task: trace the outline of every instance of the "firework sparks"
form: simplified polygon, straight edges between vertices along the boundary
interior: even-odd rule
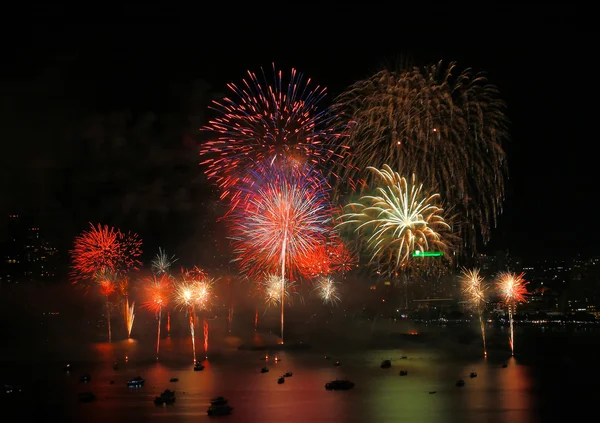
[[[484,354],[487,358],[487,352],[485,332],[485,327],[483,319],[483,306],[485,303],[485,294],[487,290],[487,287],[484,283],[484,278],[479,274],[480,270],[476,268],[471,270],[465,269],[462,270],[461,281],[463,295],[471,309],[475,310],[478,314],[483,343]]]
[[[151,264],[152,272],[157,275],[167,274],[172,265],[178,260],[174,255],[169,256],[166,251],[159,247],[159,251],[152,261]]]
[[[100,225],[95,226],[90,223],[90,229],[84,232],[75,238],[74,247],[71,251],[72,261],[72,276],[75,281],[86,279],[105,269],[115,272],[126,273],[139,267],[141,263],[138,259],[142,252],[141,248],[142,242],[135,233],[123,233],[117,229]]]
[[[379,167],[387,163],[403,175],[416,174],[442,195],[466,224],[462,226],[464,239],[474,246],[477,228],[486,242],[489,238],[489,231],[501,209],[504,196],[504,179],[507,167],[502,143],[507,137],[503,102],[498,99],[496,88],[489,84],[482,74],[472,75],[469,69],[455,77],[455,62],[444,68],[441,62],[436,65],[420,68],[409,68],[397,72],[384,70],[365,80],[357,82],[337,99],[353,124],[348,132],[351,155],[345,166],[344,178],[338,179],[360,185],[367,183],[361,173],[368,166]]]
[[[363,235],[367,235],[367,244],[372,251],[370,263],[377,262],[381,267],[386,266],[393,270],[406,267],[414,251],[434,249],[447,252],[451,228],[442,214],[443,210],[437,205],[438,193],[430,196],[424,193],[422,185],[416,185],[414,174],[411,184],[388,166],[384,165],[382,170],[369,167],[379,178],[382,185],[376,189],[376,195],[360,197],[359,203],[352,203],[347,206],[350,212],[341,216],[342,221],[337,227],[348,225],[356,226],[355,231]]]
[[[526,302],[525,295],[527,295],[526,285],[529,283],[523,279],[524,273],[518,274],[507,272],[503,272],[498,275],[497,282],[499,290],[503,297],[508,309],[510,329],[510,339],[509,339],[512,355],[514,355],[514,327],[513,318],[518,303]]]
[[[130,306],[129,299],[129,293],[130,283],[129,279],[126,275],[125,277],[121,277],[118,283],[118,290],[120,294],[124,299],[123,304],[123,315],[127,331],[128,337],[129,339],[131,336],[131,332],[133,324],[135,317],[134,309],[135,301]]]
[[[291,275],[298,269],[300,262],[323,242],[328,231],[329,206],[326,200],[323,185],[316,185],[303,174],[287,170],[282,171],[275,167],[271,167],[271,172],[262,172],[258,174],[254,188],[243,207],[237,209],[232,229],[235,254],[242,270],[246,273],[257,275],[261,270],[271,273],[281,271],[281,290],[284,291],[286,275]],[[282,294],[281,309],[281,342],[283,342],[284,314],[285,295]]]
[[[239,200],[240,192],[234,189],[248,172],[254,170],[257,164],[283,160],[286,164],[310,165],[326,169],[327,174],[331,173],[332,160],[344,157],[344,149],[337,146],[337,141],[340,137],[333,128],[332,120],[337,115],[329,110],[319,108],[319,103],[325,95],[326,89],[317,86],[311,89],[310,79],[305,82],[301,74],[292,69],[288,85],[284,87],[282,73],[273,67],[274,82],[270,85],[263,70],[261,79],[255,73],[248,71],[248,78],[242,81],[241,88],[233,84],[227,84],[232,96],[214,102],[212,108],[221,114],[202,129],[212,134],[213,138],[201,147],[200,155],[206,158],[200,163],[205,166],[207,176],[215,181],[222,189],[222,198],[231,197],[232,206]]]
[[[351,270],[357,263],[358,259],[357,255],[350,251],[339,237],[330,234],[329,241],[318,246],[308,255],[304,259],[300,261],[299,268],[301,273],[309,279],[313,279],[319,276],[327,276],[339,271],[343,275]]]
[[[332,278],[327,276],[323,276],[318,279],[315,286],[315,290],[318,294],[325,304],[337,304],[340,300],[338,293],[337,284]]]
[[[172,280],[166,273],[162,273],[159,275],[144,279],[143,283],[144,285],[145,295],[148,300],[142,303],[142,307],[151,310],[156,314],[157,322],[157,338],[156,353],[158,358],[160,347],[161,319],[162,315],[162,309],[167,306],[172,285]]]

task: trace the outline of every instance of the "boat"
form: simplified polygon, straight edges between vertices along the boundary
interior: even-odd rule
[[[269,372],[269,369],[267,367],[264,367],[261,369],[261,373],[265,373]]]
[[[506,368],[509,366],[506,364],[507,363],[503,364],[502,368]]]
[[[175,391],[172,391],[168,389],[167,389],[161,393],[161,397],[166,398],[174,398],[175,396]]]
[[[156,396],[154,400],[154,403],[157,405],[164,405],[172,404],[175,402],[176,398],[174,397],[170,397]]]
[[[96,398],[95,394],[94,394],[91,392],[81,392],[83,393],[79,393],[78,396],[80,402],[91,402],[95,400]]]
[[[118,369],[119,371],[119,366],[118,362],[114,362],[113,365],[113,370],[117,371]]]
[[[352,389],[355,385],[354,383],[346,379],[341,380],[337,379],[336,380],[326,383],[325,388],[328,390],[347,390]]]
[[[127,385],[130,387],[140,387],[144,385],[145,381],[144,379],[139,376],[137,377],[132,379],[127,382]]]
[[[429,391],[429,394],[434,394],[437,392],[435,391]]]
[[[64,371],[66,372],[70,372],[72,369],[71,364],[66,364],[65,368],[64,366]]]
[[[405,359],[409,358],[405,355],[401,357],[401,359]]]
[[[391,367],[391,360],[383,360],[380,367],[383,369],[386,369]]]
[[[456,383],[456,386],[459,387],[463,387],[465,384],[464,380],[460,379],[462,380],[458,380]]]
[[[280,376],[277,381],[278,384],[282,384],[285,383],[285,378],[284,376]]]
[[[20,393],[22,392],[22,388],[20,386],[12,384],[5,384],[4,387],[5,393],[8,394],[15,394]]]
[[[177,382],[180,380],[176,377],[174,377],[170,379],[170,382]]]
[[[213,398],[210,401],[211,406],[222,406],[227,404],[228,402],[228,401],[225,397],[221,396]]]
[[[234,408],[228,405],[212,406],[212,405],[208,408],[207,413],[209,416],[213,416],[226,415],[231,414],[232,409]]]
[[[200,371],[204,370],[205,367],[200,363],[196,363],[194,367],[194,371]]]
[[[471,372],[470,374],[470,378],[474,378],[477,377],[477,373],[475,372]]]
[[[292,377],[293,375],[293,373],[291,372],[287,372],[282,376],[287,377]]]
[[[80,382],[85,383],[90,382],[91,380],[91,376],[89,374],[85,374],[80,377]]]
[[[399,373],[400,376],[407,376],[408,373],[407,370],[401,370]]]
[[[333,364],[336,366],[340,366],[341,364],[342,363],[338,360]]]

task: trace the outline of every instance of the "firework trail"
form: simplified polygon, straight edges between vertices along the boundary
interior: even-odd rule
[[[352,124],[349,128],[347,142],[351,151],[340,181],[348,181],[358,187],[366,185],[362,172],[369,166],[380,167],[387,163],[402,175],[416,174],[434,190],[440,193],[464,223],[461,235],[474,249],[478,230],[484,241],[489,240],[490,230],[502,208],[504,197],[504,183],[507,167],[502,144],[507,137],[504,103],[498,99],[497,89],[490,85],[482,74],[473,75],[469,69],[455,76],[455,62],[445,66],[441,63],[421,68],[414,67],[398,71],[384,70],[365,80],[357,82],[336,99]]]
[[[99,285],[100,293],[105,296],[106,302],[107,321],[108,333],[108,341],[111,342],[112,340],[110,306],[109,296],[116,291],[116,277],[114,273],[108,268],[104,268],[96,272],[94,276],[94,281]]]
[[[154,258],[151,263],[152,272],[157,275],[167,274],[172,265],[178,260],[174,255],[169,256],[166,251],[159,247],[159,251]]]
[[[437,205],[439,194],[429,195],[424,193],[422,184],[417,186],[414,175],[410,183],[385,164],[382,170],[368,167],[379,179],[380,185],[375,189],[375,194],[361,197],[358,203],[351,203],[345,208],[349,212],[342,215],[338,228],[348,225],[355,227],[355,232],[366,237],[366,242],[371,251],[370,263],[376,263],[382,268],[386,267],[392,272],[399,268],[404,269],[409,263],[413,252],[417,250],[425,251],[433,249],[447,253],[452,236],[450,226],[443,215],[443,209]]]
[[[334,305],[340,302],[340,298],[338,294],[337,284],[331,277],[327,276],[321,276],[317,281],[314,289],[318,294],[325,304],[330,304]]]
[[[285,296],[285,284],[286,276],[293,275],[298,269],[300,262],[312,253],[325,239],[330,219],[330,207],[322,184],[315,185],[313,179],[306,178],[304,174],[292,170],[269,167],[270,171],[265,171],[256,174],[255,184],[244,205],[238,208],[233,216],[232,235],[235,253],[242,272],[251,275],[257,275],[264,272],[273,273],[277,271],[281,274],[280,284],[281,296],[281,342],[283,342]]]
[[[90,229],[83,232],[75,238],[74,247],[70,252],[72,259],[72,268],[71,275],[75,282],[88,279],[97,273],[105,269],[124,274],[132,270],[137,270],[142,263],[138,260],[142,252],[141,248],[142,242],[135,233],[123,233],[117,229],[100,225],[95,226],[90,223]]]
[[[162,274],[150,277],[143,280],[146,301],[142,303],[142,307],[152,311],[155,313],[157,320],[157,341],[156,348],[157,360],[159,355],[160,345],[161,319],[162,315],[162,309],[168,305],[168,302],[172,285],[172,279],[165,273],[160,273]]]
[[[527,295],[526,285],[529,283],[523,279],[524,273],[518,275],[510,272],[503,272],[498,275],[497,280],[498,287],[500,292],[503,297],[508,309],[510,328],[510,338],[509,340],[513,357],[514,355],[514,339],[513,316],[516,311],[517,304],[521,302],[525,302],[525,295]]]
[[[129,299],[129,278],[125,276],[121,278],[118,283],[118,287],[120,295],[124,298],[123,307],[123,315],[127,331],[128,337],[129,339],[131,336],[131,332],[133,324],[135,318],[134,307],[134,301],[130,306]]]
[[[462,292],[471,309],[475,310],[478,314],[479,320],[483,343],[484,355],[487,358],[487,352],[485,331],[485,327],[483,319],[483,307],[485,303],[485,294],[488,288],[484,283],[484,278],[479,274],[480,270],[476,268],[470,270],[463,268],[461,278]]]
[[[201,147],[200,154],[203,158],[201,165],[205,166],[205,172],[209,179],[213,179],[222,190],[221,198],[230,198],[232,209],[236,206],[244,193],[235,189],[248,173],[256,170],[257,165],[277,162],[281,167],[294,166],[303,167],[307,165],[323,169],[327,175],[331,173],[333,161],[345,157],[345,148],[338,144],[342,138],[336,131],[334,121],[337,114],[333,111],[318,106],[325,95],[325,88],[311,86],[309,78],[305,83],[302,75],[293,68],[286,88],[281,70],[277,71],[273,64],[273,80],[271,84],[262,68],[260,77],[249,70],[241,85],[228,84],[231,95],[213,103],[212,108],[220,115],[202,129],[210,133],[212,138]]]

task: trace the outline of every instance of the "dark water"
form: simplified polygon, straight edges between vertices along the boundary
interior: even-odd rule
[[[555,422],[570,421],[595,410],[598,376],[595,354],[580,337],[552,337],[546,334],[522,338],[521,346],[528,351],[512,359],[507,348],[490,351],[490,359],[484,359],[473,353],[472,347],[448,343],[446,348],[426,342],[404,342],[392,349],[345,347],[334,344],[327,348],[270,353],[266,362],[264,352],[236,350],[234,337],[217,340],[202,373],[192,371],[190,342],[188,338],[163,339],[160,362],[155,360],[152,341],[122,341],[111,343],[89,343],[73,347],[72,373],[63,372],[65,348],[57,355],[48,350],[23,360],[14,357],[2,361],[0,369],[2,380],[19,380],[26,389],[20,397],[6,396],[2,399],[3,415],[17,417],[16,421],[138,422],[196,422],[209,420],[206,411],[211,397],[224,395],[234,408],[233,415],[218,418],[229,422],[309,422],[462,422]],[[323,386],[328,380],[345,377],[357,383],[354,390],[336,392],[326,391]],[[155,406],[152,399],[167,387],[176,391],[176,404],[169,406]],[[98,398],[94,403],[79,403],[77,393],[92,390]],[[145,387],[136,389],[128,388],[125,381],[139,375],[146,379]],[[283,385],[277,385],[276,378],[288,370],[294,373]],[[93,377],[89,384],[80,383],[79,376],[87,372]],[[379,368],[382,359],[392,359],[392,369]],[[457,379],[464,379],[466,384],[462,389],[455,386]],[[122,362],[119,371],[112,370],[114,360]],[[259,369],[266,364],[271,370],[262,375]],[[408,377],[399,377],[399,370],[408,370]],[[468,378],[471,371],[477,372],[478,378]],[[180,378],[176,384],[168,382],[171,377]],[[341,360],[341,367],[334,366],[334,359]],[[324,354],[332,354],[332,360],[325,359]],[[198,351],[203,351],[199,339]]]

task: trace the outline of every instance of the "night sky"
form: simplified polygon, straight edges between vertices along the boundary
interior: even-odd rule
[[[16,211],[34,217],[64,246],[89,221],[100,221],[138,231],[153,250],[160,244],[181,254],[200,245],[213,245],[219,227],[212,222],[221,211],[197,164],[198,130],[207,115],[207,103],[224,91],[225,82],[239,82],[247,70],[275,64],[282,69],[294,67],[330,90],[330,99],[356,80],[370,75],[383,65],[405,60],[420,66],[443,60],[486,73],[508,105],[511,141],[505,147],[509,155],[510,178],[504,212],[489,249],[501,248],[526,258],[596,253],[600,230],[595,221],[597,150],[597,123],[591,113],[597,109],[597,75],[593,27],[586,22],[590,11],[543,6],[470,10],[435,6],[436,10],[377,7],[337,6],[333,9],[306,7],[287,10],[255,9],[236,13],[138,8],[75,19],[68,10],[56,7],[30,12],[18,29],[3,28],[3,65],[0,69],[0,136],[2,140],[0,212]]]

